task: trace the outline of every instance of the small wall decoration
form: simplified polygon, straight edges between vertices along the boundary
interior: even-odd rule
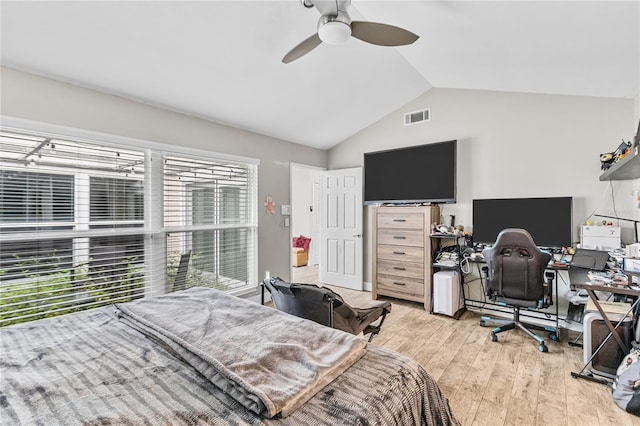
[[[271,195],[267,195],[266,198],[266,202],[264,203],[265,207],[265,211],[266,213],[275,214],[275,204]]]

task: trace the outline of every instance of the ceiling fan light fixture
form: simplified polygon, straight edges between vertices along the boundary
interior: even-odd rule
[[[318,31],[318,35],[321,40],[325,43],[330,44],[338,44],[343,43],[349,39],[351,35],[351,27],[347,24],[343,22],[334,20],[325,23],[319,26]]]

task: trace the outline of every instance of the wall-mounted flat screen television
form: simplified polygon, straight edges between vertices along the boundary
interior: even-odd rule
[[[456,158],[457,140],[427,144],[364,154],[364,204],[373,204],[454,203],[456,199]]]
[[[550,248],[569,247],[573,245],[572,211],[572,197],[548,197],[544,198],[477,199],[473,199],[473,243],[493,244],[500,231],[507,228],[519,228],[526,229],[531,235],[537,246]]]

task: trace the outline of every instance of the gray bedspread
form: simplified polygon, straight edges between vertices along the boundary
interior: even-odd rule
[[[250,302],[209,288],[197,287],[171,294],[117,305],[117,314],[121,319],[150,337],[161,341],[218,387],[249,409],[265,417],[272,417],[279,414],[284,418],[342,373],[364,354],[367,343],[365,339],[283,314],[277,310]]]
[[[361,358],[287,417],[266,418],[248,409],[186,362],[169,346],[140,332],[117,318],[114,307],[106,307],[69,315],[0,328],[0,425],[95,425],[99,424],[124,425],[363,425],[441,425],[458,424],[439,388],[423,368],[407,357],[374,345],[369,345]],[[238,336],[238,340],[251,344],[250,336]]]

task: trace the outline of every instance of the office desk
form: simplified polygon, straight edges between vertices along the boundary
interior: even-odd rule
[[[582,289],[586,290],[590,298],[593,302],[609,332],[608,334],[591,356],[588,361],[578,373],[571,372],[572,377],[577,378],[583,378],[592,381],[605,384],[609,384],[611,380],[596,378],[584,373],[587,367],[598,353],[612,336],[624,353],[629,353],[630,349],[623,341],[616,331],[617,327],[619,327],[627,316],[632,313],[640,301],[640,291],[625,287],[611,286],[592,284],[574,284],[577,289]],[[633,296],[636,298],[626,313],[614,326],[611,322],[601,306],[600,301],[595,292],[597,291],[611,293],[615,295],[620,295]]]

